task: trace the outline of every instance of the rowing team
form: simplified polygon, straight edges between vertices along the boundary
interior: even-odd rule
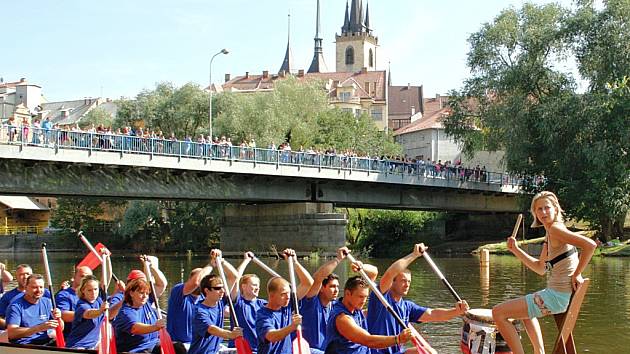
[[[34,274],[28,265],[18,265],[16,272],[18,287],[6,293],[0,300],[0,328],[6,327],[10,343],[51,345],[55,328],[62,325],[67,347],[90,349],[96,348],[100,338],[100,328],[106,312],[113,324],[117,352],[161,352],[168,336],[176,353],[217,353],[224,349],[221,343],[225,340],[240,353],[340,353],[435,353],[407,323],[445,321],[464,314],[469,308],[465,301],[459,301],[451,309],[423,307],[403,298],[408,293],[411,282],[410,264],[423,255],[426,248],[423,244],[416,244],[411,253],[393,263],[382,276],[375,287],[373,281],[378,277],[378,268],[353,259],[346,247],[338,248],[335,258],[325,263],[312,275],[299,263],[292,249],[283,250],[282,255],[289,263],[291,284],[255,257],[253,253],[247,252],[237,269],[222,258],[221,250],[211,250],[209,264],[202,268],[193,269],[186,281],[172,287],[168,301],[167,321],[159,316],[156,299],[166,290],[167,281],[154,256],[140,256],[146,264],[145,271],[131,270],[125,283],[118,280],[115,293],[104,302],[99,294],[99,282],[89,267],[78,267],[69,287],[57,292],[55,310],[41,275]],[[260,279],[254,274],[244,272],[252,260],[273,275],[267,284],[268,300],[259,299]],[[333,271],[346,258],[350,258],[352,270],[361,274],[350,278],[345,282],[343,297],[337,301],[340,289],[339,278]],[[231,329],[224,329],[223,324],[231,306],[235,315]],[[154,295],[146,275],[149,271],[154,284]],[[107,274],[111,274],[111,262],[107,262]],[[371,284],[377,292],[369,292]],[[211,273],[215,267],[219,274]]]

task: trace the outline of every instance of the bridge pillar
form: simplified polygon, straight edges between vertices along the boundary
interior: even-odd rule
[[[279,252],[286,248],[293,248],[300,254],[306,254],[316,252],[333,255],[337,248],[345,245],[345,234],[347,221],[344,214],[335,213],[331,203],[278,203],[274,204],[246,205],[234,204],[226,207],[221,227],[221,248],[225,253],[240,252],[248,250],[262,254],[271,252],[275,249]]]

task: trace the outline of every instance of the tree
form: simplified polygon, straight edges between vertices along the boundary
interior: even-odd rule
[[[102,125],[106,127],[112,127],[114,122],[114,117],[110,113],[99,107],[96,107],[88,112],[80,121],[79,124],[82,128],[89,128],[93,125],[95,126]]]
[[[462,144],[465,152],[470,153],[478,149],[505,150],[508,168],[511,172],[545,176],[545,184],[529,186],[531,191],[546,189],[556,191],[570,216],[588,221],[600,230],[605,237],[620,236],[620,222],[628,211],[630,203],[630,118],[628,82],[622,75],[630,72],[630,37],[624,29],[629,27],[630,2],[621,0],[606,1],[604,10],[595,10],[590,1],[582,1],[573,12],[554,4],[538,6],[526,3],[520,10],[506,9],[491,23],[483,25],[481,30],[470,37],[471,50],[468,56],[468,64],[472,73],[461,90],[452,92],[453,99],[449,102],[454,112],[445,120],[446,131]],[[574,75],[568,70],[563,70],[561,63],[576,59],[583,78],[589,81],[589,90],[580,93]]]
[[[57,208],[53,213],[50,222],[53,227],[62,229],[67,232],[74,233],[81,230],[93,228],[98,223],[97,219],[103,212],[102,204],[104,200],[93,198],[61,197],[57,199]]]
[[[116,121],[114,125],[118,127],[127,126],[136,126],[139,121],[145,127],[156,131],[160,130],[166,135],[173,133],[180,139],[189,136],[193,137],[198,134],[202,134],[207,131],[208,94],[197,84],[188,83],[180,87],[168,82],[158,83],[154,90],[145,90],[139,93],[134,100],[121,100],[117,102],[119,107]]]
[[[287,140],[295,149],[300,146],[322,148],[334,147],[339,150],[352,149],[358,152],[374,155],[387,154],[399,154],[401,150],[400,146],[394,143],[391,136],[379,130],[371,118],[364,114],[359,117],[329,106],[328,97],[322,83],[316,80],[302,81],[290,76],[275,82],[273,91],[260,93],[241,93],[225,92],[217,96],[216,107],[217,116],[216,123],[218,132],[237,141],[254,138],[258,142],[258,146],[267,147],[272,141],[277,145]]]

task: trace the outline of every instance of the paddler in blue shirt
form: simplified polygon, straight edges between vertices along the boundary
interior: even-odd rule
[[[387,336],[370,334],[367,330],[367,322],[363,313],[363,308],[368,298],[369,292],[369,284],[359,276],[354,276],[347,280],[344,287],[344,297],[337,301],[333,306],[328,324],[325,345],[325,354],[368,354],[371,348],[385,348],[409,341],[412,334],[410,329],[406,329],[395,335]],[[370,277],[371,273],[375,277],[378,271],[376,267],[358,262],[352,264],[353,271],[357,272],[362,268]]]
[[[454,308],[448,309],[437,308],[433,309],[420,306],[411,301],[402,298],[407,295],[411,282],[411,274],[407,267],[424,253],[427,248],[423,243],[415,244],[411,253],[395,262],[389,267],[380,280],[378,287],[388,302],[402,319],[405,323],[414,322],[431,322],[446,321],[463,314],[470,308],[465,300],[456,303]],[[370,333],[382,335],[394,335],[401,332],[403,328],[399,324],[378,299],[375,295],[371,293],[368,306],[367,322]],[[380,349],[372,349],[370,354],[382,354],[415,353],[415,348],[407,349],[400,344],[392,347]]]
[[[339,293],[339,278],[336,274],[332,273],[335,269],[350,251],[347,247],[337,249],[336,258],[323,264],[313,275],[314,282],[300,303],[300,310],[303,320],[303,335],[309,344],[311,350],[311,354],[319,354],[324,352],[324,344],[326,336],[326,330],[331,311]]]

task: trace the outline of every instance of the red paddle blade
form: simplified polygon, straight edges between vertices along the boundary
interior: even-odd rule
[[[101,260],[95,255],[92,252],[88,252],[88,253],[84,258],[77,266],[78,267],[82,266],[86,266],[93,270],[97,268],[101,263]],[[102,243],[98,243],[95,247],[95,249],[99,252],[105,247]]]
[[[170,336],[165,328],[163,328],[159,330],[160,344],[162,354],[175,354],[175,351],[172,340]]]
[[[116,343],[113,327],[112,328],[111,323],[108,322],[109,331],[110,335],[109,353],[107,354],[117,354]]]
[[[234,340],[236,349],[237,350],[237,354],[252,354],[252,350],[249,343],[245,338],[241,336],[242,337],[238,337]]]
[[[293,340],[292,345],[293,354],[310,354],[310,347],[308,343],[302,336],[301,328],[296,331],[296,338]]]
[[[100,341],[98,347],[98,354],[117,354],[115,341],[113,329],[109,321],[105,320],[101,323],[100,332]]]
[[[63,330],[61,327],[61,319],[58,319],[58,325],[55,329],[56,337],[56,347],[61,348],[65,348],[66,346]]]
[[[430,354],[437,353],[429,344],[420,334],[410,322],[407,326],[411,329],[413,336],[412,342],[416,348],[419,354]]]

